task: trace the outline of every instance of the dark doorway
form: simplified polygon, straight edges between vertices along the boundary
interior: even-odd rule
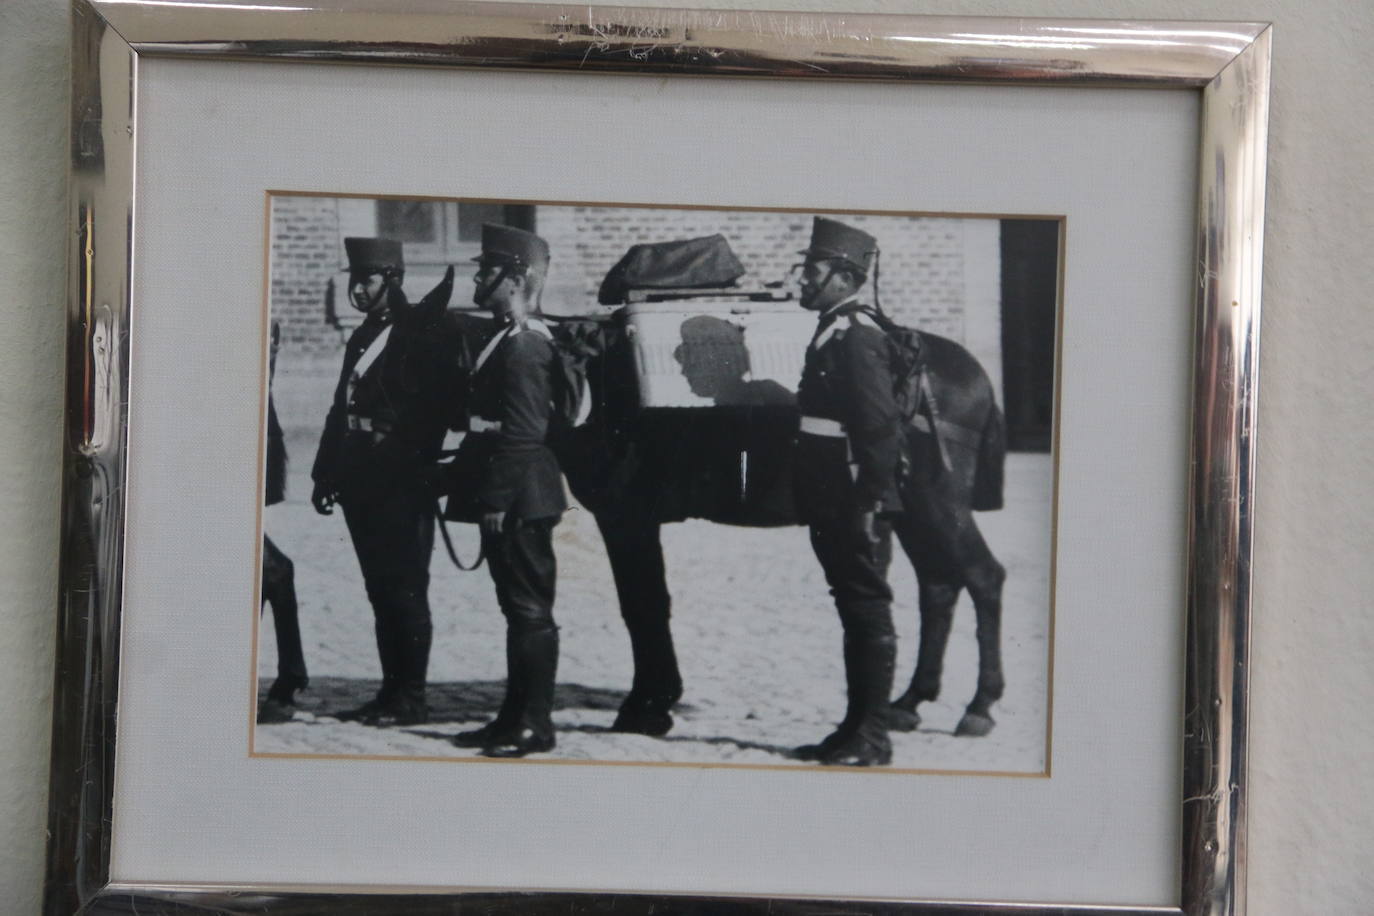
[[[1001,223],[1001,256],[1003,395],[1009,448],[1018,451],[1050,451],[1053,427],[1056,328],[1061,220],[1004,219]]]

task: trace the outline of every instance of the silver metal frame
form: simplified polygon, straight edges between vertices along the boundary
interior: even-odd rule
[[[807,14],[389,0],[74,0],[70,210],[73,229],[68,302],[69,365],[61,605],[54,728],[47,913],[459,913],[636,913],[681,911],[735,913],[1170,913],[1236,916],[1244,911],[1246,725],[1253,479],[1271,29],[1256,23],[1139,22]],[[1188,544],[1181,907],[1136,910],[1043,903],[1031,905],[700,898],[591,894],[356,895],[313,892],[269,895],[244,887],[162,888],[108,884],[127,464],[130,296],[135,218],[136,86],[143,56],[655,74],[1195,89],[1202,95],[1197,212],[1197,288]]]

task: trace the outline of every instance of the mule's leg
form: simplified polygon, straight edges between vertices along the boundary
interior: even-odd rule
[[[982,737],[993,729],[992,705],[1000,699],[1007,682],[1002,673],[1002,585],[1008,574],[989,549],[971,509],[962,503],[952,505],[947,503],[937,514],[942,518],[931,528],[939,543],[933,557],[955,570],[957,580],[969,590],[977,623],[978,649],[978,688],[955,729],[955,736]]]
[[[915,731],[921,719],[917,709],[920,703],[934,700],[939,696],[944,658],[960,587],[957,582],[938,577],[935,571],[923,568],[918,556],[912,556],[912,550],[906,549],[917,571],[919,586],[919,610],[920,626],[919,645],[916,666],[911,682],[903,694],[892,702],[889,714],[889,727],[896,731]],[[907,542],[903,538],[903,548],[907,549]]]
[[[955,735],[978,737],[989,734],[995,723],[990,714],[991,705],[1002,697],[1005,685],[1001,661],[1000,633],[1002,588],[1006,577],[1005,569],[992,554],[976,525],[971,512],[966,510],[966,517],[958,527],[957,554],[963,566],[965,583],[973,600],[976,618],[979,655],[979,675],[976,693],[955,731]]]
[[[658,736],[666,734],[673,726],[671,710],[682,695],[683,687],[670,628],[671,597],[668,592],[660,535],[660,524],[651,520],[617,515],[598,515],[597,519],[613,574],[622,616],[630,636],[634,667],[632,688],[622,704],[611,730]]]
[[[920,499],[896,526],[902,544],[914,566],[920,583],[921,634],[917,668],[909,689],[892,704],[890,727],[899,731],[908,723],[912,729],[920,722],[914,713],[918,704],[938,696],[944,654],[952,623],[954,608],[960,587],[968,588],[975,609],[979,655],[978,688],[955,732],[959,736],[987,735],[995,725],[989,709],[1003,695],[1004,685],[1000,649],[1001,592],[1006,573],[988,547],[963,496],[931,488],[915,495]]]

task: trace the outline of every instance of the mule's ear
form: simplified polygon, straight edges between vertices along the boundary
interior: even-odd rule
[[[436,287],[424,296],[420,303],[422,307],[428,307],[442,309],[447,307],[452,296],[455,273],[454,267],[449,265],[442,280]]]

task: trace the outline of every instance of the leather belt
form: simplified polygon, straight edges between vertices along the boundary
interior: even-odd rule
[[[380,434],[385,434],[391,432],[391,423],[376,422],[373,418],[350,414],[347,417],[347,428],[352,431],[365,431]]]
[[[487,432],[499,432],[502,428],[502,422],[498,420],[491,420],[478,416],[470,416],[468,422],[468,428],[470,432],[478,433]]]
[[[812,435],[840,438],[847,437],[843,426],[840,422],[830,419],[803,415],[800,419],[800,431]]]
[[[843,437],[847,435],[842,424],[831,419],[802,415],[799,431],[813,435],[833,437]],[[930,433],[931,428],[927,418],[918,414],[907,419],[907,424],[920,432]],[[942,431],[945,424],[941,423]]]

